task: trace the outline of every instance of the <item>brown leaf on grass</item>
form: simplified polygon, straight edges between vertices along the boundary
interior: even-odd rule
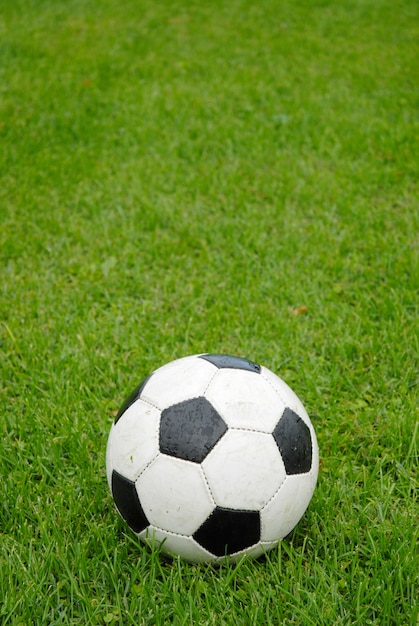
[[[303,305],[300,306],[293,309],[293,314],[296,316],[303,314],[307,312],[307,306]]]

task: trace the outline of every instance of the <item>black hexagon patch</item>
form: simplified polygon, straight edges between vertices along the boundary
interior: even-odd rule
[[[198,397],[173,405],[161,412],[159,442],[161,452],[178,458],[198,463],[202,462],[207,455],[227,430],[227,425],[208,400],[203,397]]]
[[[194,533],[193,537],[198,543],[212,554],[219,557],[232,554],[238,552],[254,545],[260,540],[260,515],[258,511],[246,511],[234,510],[216,507],[212,513],[196,532]]]
[[[291,475],[309,472],[312,464],[312,444],[310,430],[304,421],[290,408],[286,408],[273,432],[273,436],[277,444],[282,456],[287,474]]]
[[[111,487],[114,500],[117,507],[121,515],[134,532],[138,533],[145,529],[149,524],[139,500],[138,494],[136,490],[135,483],[124,477],[113,469]]]
[[[249,371],[257,373],[260,373],[261,369],[260,365],[246,359],[229,355],[215,354],[205,354],[198,357],[210,362],[218,368],[223,368],[240,369]]]

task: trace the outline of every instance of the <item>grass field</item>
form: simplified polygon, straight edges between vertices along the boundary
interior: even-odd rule
[[[1,625],[305,625],[418,625],[418,343],[419,11],[417,0],[220,1],[82,0],[5,0],[0,7],[0,616]],[[321,456],[319,482],[309,509],[291,536],[264,559],[217,567],[166,560],[140,545],[116,514],[105,479],[105,445],[114,414],[129,390],[152,370],[174,358],[206,351],[242,355],[265,365],[283,377],[302,398],[316,428]]]

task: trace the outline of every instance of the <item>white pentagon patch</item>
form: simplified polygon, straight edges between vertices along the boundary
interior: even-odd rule
[[[278,448],[272,436],[264,433],[230,429],[223,437],[203,462],[202,466],[208,481],[213,496],[218,506],[243,510],[260,510],[278,490],[286,475],[285,468]]]
[[[170,532],[188,535],[193,534],[206,519],[213,509],[214,505],[200,465],[162,454],[160,454],[147,468],[136,482],[136,486],[140,501],[145,514],[151,525]]]
[[[271,433],[279,420],[286,406],[278,393],[270,382],[257,373],[231,369],[220,369],[212,380],[205,394],[206,397],[230,427],[241,428]]]

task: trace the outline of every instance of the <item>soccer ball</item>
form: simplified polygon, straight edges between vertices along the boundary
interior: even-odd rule
[[[293,529],[304,513],[313,494],[318,472],[318,450],[315,432],[306,411],[297,396],[281,379],[268,369],[244,358],[215,354],[203,354],[178,359],[156,370],[137,387],[118,412],[109,435],[106,456],[107,478],[117,509],[132,530],[147,543],[161,546],[162,552],[196,562],[236,560],[244,554],[256,557],[272,548]]]

